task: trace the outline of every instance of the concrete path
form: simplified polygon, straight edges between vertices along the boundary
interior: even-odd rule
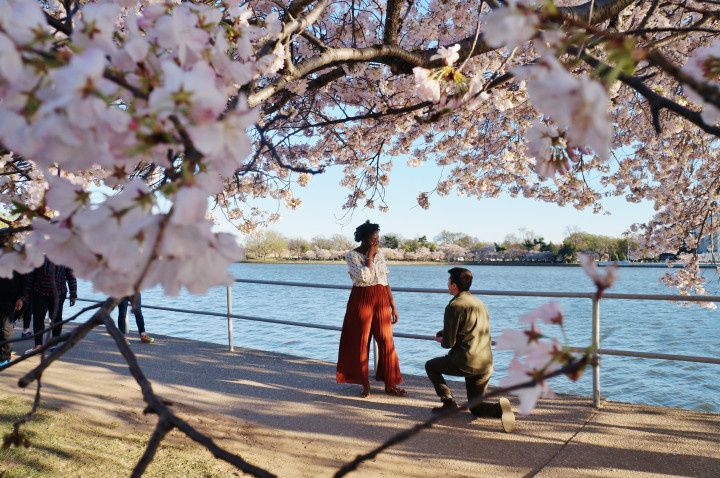
[[[176,402],[179,414],[192,416],[196,425],[215,436],[252,463],[286,477],[331,476],[336,467],[429,416],[429,408],[438,404],[426,377],[405,376],[409,398],[387,397],[378,383],[369,399],[358,398],[359,387],[335,384],[333,364],[293,356],[245,349],[229,354],[224,346],[169,337],[157,337],[158,343],[147,346],[132,338],[131,345],[159,395]],[[562,397],[543,401],[533,415],[519,418],[515,433],[504,434],[497,419],[476,419],[465,413],[451,418],[362,465],[353,476],[422,477],[665,477],[669,476],[720,477],[720,415],[682,410],[608,402],[596,412],[587,398]],[[96,331],[43,375],[45,398],[67,408],[120,420],[129,413],[139,414],[143,407],[139,390],[107,334]],[[37,361],[33,359],[0,373],[0,395],[20,395],[31,399],[35,389],[18,390],[17,378]],[[465,393],[462,382],[451,384],[460,398]],[[16,350],[24,350],[30,343],[19,343]],[[154,416],[145,418],[151,427]]]

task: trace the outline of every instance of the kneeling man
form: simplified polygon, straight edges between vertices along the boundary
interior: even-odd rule
[[[442,406],[433,408],[433,412],[440,412],[458,407],[442,375],[463,376],[465,380],[468,402],[484,394],[493,370],[489,317],[484,303],[475,297],[469,292],[473,279],[472,272],[468,269],[456,267],[449,270],[448,289],[453,296],[445,309],[443,330],[438,333],[436,339],[443,347],[450,349],[447,355],[429,360],[425,366],[427,374],[442,402]],[[503,429],[509,433],[514,429],[515,419],[508,398],[500,398],[499,403],[482,402],[472,407],[470,411],[476,416],[501,418]]]

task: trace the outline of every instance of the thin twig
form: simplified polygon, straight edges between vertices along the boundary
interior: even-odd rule
[[[534,387],[543,381],[559,375],[570,374],[584,368],[588,363],[588,356],[583,356],[582,358],[560,369],[545,375],[540,379],[535,379],[509,387],[496,389],[492,391],[465,403],[456,409],[451,409],[437,414],[426,420],[396,434],[372,450],[364,454],[358,456],[353,460],[345,464],[335,473],[334,478],[342,477],[357,469],[364,462],[373,459],[380,453],[389,448],[405,441],[425,429],[431,428],[433,424],[448,417],[452,416],[467,408],[472,408],[478,405],[488,398],[506,394],[511,391],[518,390],[524,388]]]
[[[145,451],[133,470],[130,478],[138,478],[142,476],[150,463],[152,462],[163,438],[174,428],[163,416],[159,420],[153,433],[148,441]]]
[[[23,445],[27,447],[31,443],[20,433],[20,427],[24,424],[30,421],[37,411],[39,407],[41,399],[41,387],[42,389],[41,377],[39,376],[37,380],[37,386],[33,403],[30,411],[22,417],[16,420],[13,424],[13,430],[9,435],[5,435],[3,443],[3,447],[13,444],[17,446]]]
[[[36,367],[19,379],[18,386],[24,388],[28,386],[33,381],[38,379],[46,368],[81,340],[95,327],[100,323],[102,316],[109,316],[110,311],[116,306],[118,301],[115,299],[107,299],[99,310],[86,322],[78,326],[70,333],[70,337],[57,349],[46,358]]]
[[[76,314],[69,318],[64,320],[52,323],[50,326],[38,332],[33,334],[33,335],[0,341],[0,345],[10,344],[27,340],[37,337],[41,336],[47,332],[50,331],[56,327],[67,323],[74,320],[82,314],[87,311],[101,307],[103,303],[99,303],[91,306],[86,307],[77,312]]]
[[[105,314],[100,319],[115,342],[117,347],[127,364],[131,374],[140,387],[144,400],[148,405],[144,413],[155,413],[170,425],[185,433],[188,437],[202,445],[216,457],[233,465],[244,472],[260,478],[274,478],[275,475],[264,469],[251,464],[238,455],[231,453],[215,444],[211,438],[201,433],[185,421],[174,414],[166,402],[156,395],[149,380],[145,376],[134,354],[127,343],[124,336],[113,322],[109,315]],[[146,454],[155,452],[146,450]]]

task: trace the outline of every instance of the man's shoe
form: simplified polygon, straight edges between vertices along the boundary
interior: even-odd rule
[[[505,432],[510,433],[514,430],[515,424],[515,416],[512,410],[511,404],[508,399],[503,397],[499,399],[499,404],[502,412],[501,419],[502,427]]]
[[[452,397],[448,398],[442,400],[442,406],[438,407],[433,407],[432,410],[433,413],[440,413],[460,408]]]
[[[34,335],[33,332],[29,331],[22,331],[20,337],[23,338],[28,338],[33,336]]]
[[[142,334],[140,338],[141,343],[148,343],[146,344],[154,343],[155,341],[155,339],[146,334]]]

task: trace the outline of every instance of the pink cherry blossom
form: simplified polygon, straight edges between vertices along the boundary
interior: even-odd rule
[[[9,82],[17,81],[20,79],[22,67],[23,65],[15,44],[11,39],[2,33],[0,33],[0,81],[3,80]]]
[[[431,60],[438,59],[443,59],[448,66],[453,66],[459,58],[459,53],[460,47],[459,43],[447,48],[441,46],[438,48],[438,52],[430,58]]]
[[[592,255],[580,253],[578,255],[578,259],[584,271],[592,280],[598,288],[603,290],[612,286],[617,278],[618,270],[618,266],[616,265],[608,266],[604,268],[604,273],[601,273],[598,269],[594,259]]]
[[[563,325],[563,313],[559,302],[552,301],[543,304],[537,308],[521,317],[519,322],[523,323],[534,324],[539,321],[548,324]]]
[[[519,413],[525,415],[529,414],[535,407],[538,399],[542,397],[553,398],[554,394],[551,390],[547,381],[541,381],[533,386],[521,388],[510,393],[519,397],[520,400]],[[537,370],[529,367],[517,359],[513,359],[508,368],[508,375],[502,378],[499,383],[503,387],[509,387],[530,381],[535,377]]]
[[[430,77],[431,71],[420,67],[413,68],[413,70],[415,77],[415,93],[421,100],[436,103],[440,101],[440,96],[441,94],[439,81]]]
[[[525,5],[530,2],[520,1],[508,1],[508,6],[495,9],[488,15],[484,27],[484,33],[487,43],[494,47],[499,47],[504,46],[511,50],[521,45],[534,37],[537,33],[537,28],[539,21],[537,15],[529,11],[524,11],[517,8],[517,5]]]

